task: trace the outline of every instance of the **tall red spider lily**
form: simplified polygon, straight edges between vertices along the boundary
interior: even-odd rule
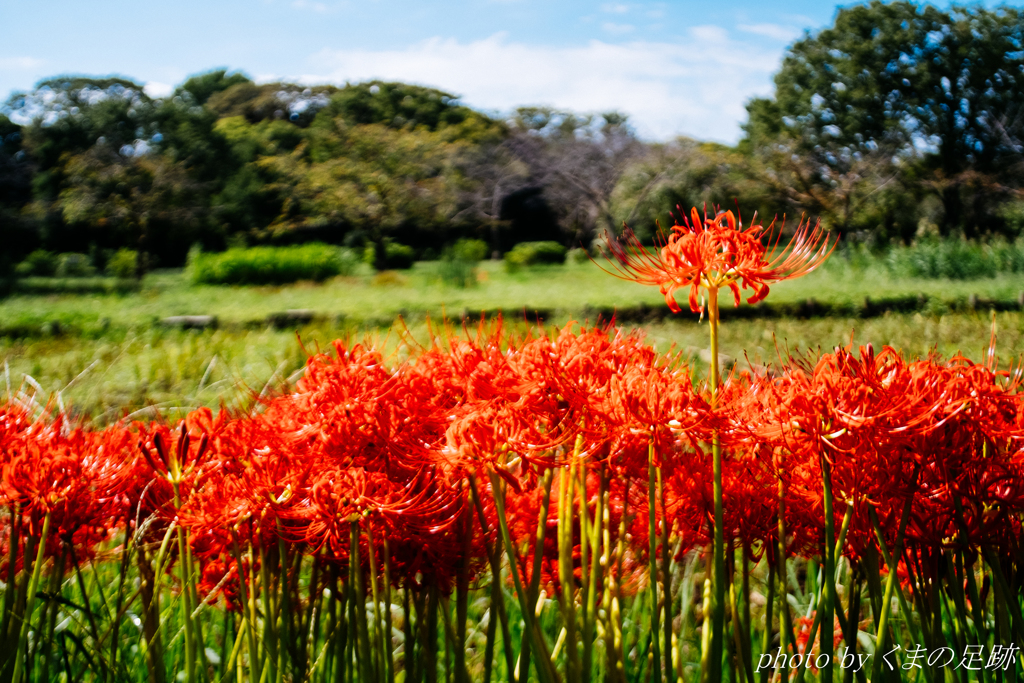
[[[121,521],[125,487],[130,473],[127,455],[130,436],[125,430],[117,429],[95,432],[79,427],[70,428],[61,418],[53,423],[23,433],[19,443],[7,443],[7,460],[0,471],[0,489],[8,507],[17,506],[28,525],[29,533],[37,534],[45,516],[51,517],[48,552],[55,555],[71,544],[80,557],[87,556],[96,543],[108,537]]]
[[[784,228],[784,220],[776,234],[774,221],[766,228],[757,221],[756,213],[751,225],[745,229],[732,211],[719,212],[713,217],[700,217],[697,208],[692,208],[689,219],[684,216],[673,225],[668,236],[660,235],[657,252],[652,253],[626,228],[625,245],[616,245],[613,275],[647,285],[658,286],[671,310],[676,313],[681,312],[674,293],[680,289],[689,288],[689,306],[694,313],[703,312],[704,306],[700,301],[700,291],[727,288],[733,292],[736,305],[740,306],[741,288],[753,290],[747,303],[755,304],[767,296],[771,284],[805,275],[820,266],[835,248],[836,241],[829,242],[828,233],[817,223],[801,220],[791,240],[780,249],[779,245]]]
[[[741,289],[752,289],[748,303],[757,303],[768,295],[770,285],[811,272],[828,258],[836,244],[819,225],[801,222],[792,240],[779,250],[781,227],[772,243],[766,245],[762,240],[770,240],[774,222],[766,229],[755,221],[746,230],[731,211],[719,212],[712,218],[705,213],[703,220],[695,208],[674,225],[669,237],[660,236],[660,247],[654,254],[645,249],[627,228],[625,246],[615,245],[617,261],[613,266],[613,274],[620,278],[658,286],[672,312],[682,312],[674,296],[679,289],[689,288],[689,304],[692,311],[703,314],[702,289],[707,293],[711,355],[709,402],[712,409],[717,408],[720,374],[718,357],[719,291],[724,288],[732,290],[737,307],[741,301]],[[721,443],[717,431],[712,438],[714,485],[714,607],[710,648],[704,654],[710,667],[707,673],[712,679],[718,678],[724,640],[726,571]]]
[[[701,453],[700,443],[710,441],[714,419],[706,401],[694,390],[688,368],[676,359],[656,360],[634,356],[627,366],[610,378],[613,410],[620,425],[644,435],[653,442],[655,465],[661,466],[677,444],[688,445],[693,452]]]
[[[228,412],[222,412],[215,418],[209,408],[202,408],[187,415],[184,420],[180,420],[175,429],[162,422],[154,422],[147,424],[136,423],[139,434],[139,451],[151,468],[154,474],[167,480],[173,484],[188,480],[203,462],[208,454],[209,440],[213,431],[222,427],[228,418]]]

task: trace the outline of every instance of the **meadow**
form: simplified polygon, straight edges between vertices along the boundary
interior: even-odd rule
[[[1024,345],[1019,275],[972,280],[898,277],[881,262],[863,264],[838,257],[804,278],[773,285],[769,302],[734,309],[726,296],[718,344],[727,377],[714,398],[707,316],[667,314],[660,293],[612,277],[593,262],[507,269],[501,263],[481,262],[473,287],[446,285],[437,263],[273,287],[196,285],[184,271],[158,271],[133,288],[101,280],[77,281],[75,293],[18,293],[0,302],[7,401],[0,414],[5,457],[1,634],[17,647],[0,656],[2,681],[384,681],[676,681],[885,680],[881,648],[894,644],[953,655],[966,672],[945,663],[903,680],[980,680],[986,653],[1001,654],[990,676],[1010,681],[1024,661],[1005,646],[1024,633],[1024,616],[1003,596],[1019,590],[1024,575],[1014,542],[1024,479],[1016,474],[1016,388],[990,371],[1008,365]],[[725,451],[723,569],[711,552],[712,449],[717,455]],[[35,279],[26,288],[61,290],[61,281]],[[986,360],[995,330],[995,358],[976,366],[953,355]],[[599,328],[618,312],[623,330]],[[836,639],[817,638],[831,618]],[[894,552],[905,578],[895,582]]]
[[[657,290],[611,277],[593,262],[523,268],[510,273],[501,262],[485,261],[478,265],[477,284],[465,288],[446,285],[440,278],[438,262],[419,262],[411,270],[375,272],[364,266],[352,276],[275,286],[216,286],[192,284],[184,270],[160,271],[147,276],[138,290],[83,293],[16,294],[0,301],[0,358],[5,364],[8,382],[16,388],[27,374],[45,394],[59,391],[71,411],[107,422],[141,410],[244,404],[270,386],[277,389],[301,370],[309,351],[328,347],[332,339],[371,336],[393,351],[407,338],[427,345],[432,335],[444,335],[444,325],[460,327],[465,317],[502,315],[520,330],[538,321],[558,326],[570,320],[595,324],[618,312],[620,325],[641,327],[657,350],[681,349],[699,376],[707,370],[707,324],[691,313],[671,315]],[[988,344],[991,306],[999,308],[1000,352],[1007,357],[1020,349],[1024,322],[1018,302],[1024,278],[1011,272],[980,280],[930,279],[894,276],[882,263],[852,264],[840,255],[809,276],[774,286],[767,302],[737,310],[749,316],[723,327],[722,353],[733,360],[748,356],[753,364],[777,361],[777,349],[799,352],[848,344],[892,345],[917,358],[935,350],[947,356],[960,350],[979,358]],[[216,317],[216,327],[190,330],[160,323],[167,317],[198,315]],[[29,286],[62,289],[60,280],[33,279]],[[112,287],[115,283],[97,278],[74,284]],[[728,318],[733,299],[723,298],[723,317]],[[293,321],[279,314],[294,310],[303,312]],[[883,302],[866,312],[865,301]],[[884,310],[886,300],[897,310]]]

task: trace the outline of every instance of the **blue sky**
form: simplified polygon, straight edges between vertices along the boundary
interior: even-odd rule
[[[376,78],[421,83],[457,94],[470,106],[498,114],[519,105],[545,105],[595,112],[613,110],[626,112],[642,137],[663,141],[681,135],[732,143],[738,139],[747,99],[771,93],[771,79],[787,46],[805,30],[828,26],[835,13],[835,4],[808,0],[740,0],[653,2],[553,0],[182,0],[176,2],[11,0],[0,15],[6,39],[0,44],[0,98],[31,87],[41,78],[65,73],[126,76],[143,83],[152,95],[163,95],[190,75],[220,66],[242,71],[259,81],[281,80],[340,84]]]

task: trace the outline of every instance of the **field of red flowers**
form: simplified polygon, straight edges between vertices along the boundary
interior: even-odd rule
[[[459,333],[444,329],[428,347],[406,346],[403,360],[389,359],[370,345],[338,341],[332,352],[311,355],[303,377],[286,393],[255,398],[251,412],[196,410],[180,421],[122,422],[100,430],[72,422],[59,404],[39,405],[17,392],[0,409],[0,578],[4,581],[0,633],[0,681],[388,681],[648,681],[1015,680],[1022,668],[1024,555],[1019,541],[1024,500],[1024,413],[1019,372],[958,357],[909,360],[893,348],[840,348],[819,357],[787,358],[773,367],[696,379],[677,356],[657,354],[637,332],[573,325],[514,337],[496,320]],[[719,242],[712,271],[698,255],[675,261],[622,259],[625,274],[667,272],[666,296],[684,285],[707,293],[714,350],[718,286],[749,285],[763,298],[771,281],[801,273],[828,253],[820,239],[800,231],[778,266],[756,254],[742,267]],[[743,230],[721,216],[679,227],[664,247],[670,251],[688,237],[733,239]]]

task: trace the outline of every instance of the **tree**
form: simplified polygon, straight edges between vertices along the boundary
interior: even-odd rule
[[[649,145],[645,153],[627,166],[611,197],[611,212],[629,226],[642,242],[650,244],[659,227],[666,229],[672,220],[686,217],[691,207],[706,207],[712,212],[716,206],[740,211],[746,220],[757,210],[770,220],[779,207],[771,203],[763,183],[752,181],[747,157],[733,149],[719,144],[701,142],[686,138],[679,138],[670,143]]]
[[[393,128],[413,130],[422,126],[431,131],[448,129],[459,137],[501,136],[504,132],[502,126],[485,115],[460,104],[457,97],[449,93],[421,86],[375,80],[357,84],[348,84],[334,95],[323,113],[323,117],[330,119],[340,118],[352,125],[380,124]]]
[[[502,253],[511,247],[506,235],[512,223],[508,210],[509,198],[528,188],[529,169],[510,147],[508,138],[498,141],[465,147],[457,162],[461,175],[469,181],[463,184],[459,199],[460,209],[452,218],[453,222],[473,221],[489,242],[492,255]]]
[[[223,91],[233,86],[241,84],[253,84],[250,78],[239,72],[235,72],[229,75],[226,69],[218,69],[199,74],[191,77],[175,90],[175,96],[180,96],[187,93],[195,104],[205,105],[212,95]]]
[[[124,154],[107,145],[98,145],[86,152],[70,158],[66,166],[66,184],[56,203],[68,224],[101,229],[119,241],[111,246],[126,246],[136,249],[138,256],[136,275],[140,278],[147,268],[147,253],[173,245],[187,248],[198,232],[204,205],[202,188],[186,173],[183,167],[155,154]]]
[[[876,0],[869,4],[840,9],[833,26],[814,34],[807,34],[790,48],[775,79],[776,92],[772,99],[755,99],[748,104],[747,143],[751,151],[765,151],[764,163],[789,178],[802,179],[808,196],[813,188],[842,195],[840,205],[849,208],[897,175],[941,196],[944,209],[943,232],[961,229],[970,234],[977,233],[992,216],[986,206],[1004,197],[1016,184],[1013,170],[1022,157],[1021,113],[1024,102],[1024,25],[1020,11],[1012,8],[953,7],[949,12],[904,1],[885,4]],[[856,212],[827,209],[839,227],[846,227]],[[972,211],[965,212],[964,198],[970,194]]]
[[[615,112],[607,112],[599,116],[583,115],[541,107],[518,108],[511,122],[513,137],[508,144],[515,155],[530,171],[529,184],[543,188],[544,195],[558,215],[563,233],[562,241],[575,245],[588,243],[597,234],[614,235],[621,220],[612,213],[611,196],[629,162],[641,156],[646,148],[634,135],[625,115]]]
[[[23,131],[25,149],[44,172],[59,166],[62,157],[83,152],[101,140],[118,149],[147,140],[157,131],[152,116],[152,101],[144,92],[140,84],[121,78],[93,78],[69,76],[43,80],[30,92],[11,95],[4,107],[9,116],[26,121]],[[51,184],[50,189],[56,189],[57,184]]]
[[[326,107],[338,89],[333,85],[310,86],[288,83],[271,83],[258,85],[246,79],[217,92],[211,94],[205,105],[217,118],[243,116],[252,123],[269,120],[286,120],[303,127],[309,125],[320,111]]]
[[[4,259],[15,260],[32,250],[38,243],[38,237],[33,234],[32,227],[22,214],[23,209],[32,199],[32,181],[35,169],[31,159],[23,148],[22,128],[4,115],[0,115],[0,241],[0,262]]]
[[[322,120],[311,130],[305,142],[289,153],[259,157],[255,164],[281,198],[281,212],[267,228],[268,237],[279,238],[313,232],[332,241],[339,241],[348,234],[360,235],[378,250],[378,262],[382,262],[386,242],[392,240],[421,247],[443,244],[457,209],[461,176],[455,163],[465,143],[449,142],[442,135],[424,130],[397,130],[378,124],[352,126],[337,118],[330,129]]]

